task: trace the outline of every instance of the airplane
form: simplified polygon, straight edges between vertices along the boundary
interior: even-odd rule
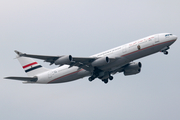
[[[16,50],[15,51],[17,54],[17,58],[25,72],[27,73],[28,77],[17,77],[15,76],[5,77],[5,79],[9,79],[25,81],[22,83],[38,83],[42,84],[59,83],[69,82],[72,81],[89,76],[88,81],[92,81],[98,78],[104,82],[104,83],[108,83],[109,80],[113,80],[113,76],[114,74],[123,72],[125,76],[137,74],[141,72],[141,68],[142,66],[141,62],[132,62],[138,59],[158,52],[162,52],[166,55],[168,54],[168,50],[173,43],[177,40],[177,36],[170,33],[161,33],[159,34],[155,34],[126,44],[91,56],[89,57],[73,57],[70,55],[56,56],[40,55],[28,54],[20,52]],[[42,66],[32,59],[33,58],[43,60],[50,63],[50,65],[54,64],[60,66],[54,69],[48,69]]]

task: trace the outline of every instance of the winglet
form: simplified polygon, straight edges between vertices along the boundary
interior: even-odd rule
[[[24,54],[16,50],[13,51],[18,55],[21,56]]]

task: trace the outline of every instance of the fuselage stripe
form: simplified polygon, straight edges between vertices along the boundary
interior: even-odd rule
[[[59,79],[70,75],[73,74],[77,73],[83,70],[84,69],[80,69],[80,70],[70,73],[60,77],[53,80],[47,83],[50,83],[55,81]]]
[[[28,64],[24,66],[23,65],[23,69],[33,65],[38,64],[37,62],[33,62],[33,63]]]
[[[39,65],[34,67],[33,67],[29,69],[25,70],[26,73],[39,68],[43,66]]]

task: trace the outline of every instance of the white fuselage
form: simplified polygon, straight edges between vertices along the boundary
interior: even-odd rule
[[[127,64],[132,61],[146,56],[160,51],[164,48],[174,43],[177,38],[175,35],[172,35],[168,33],[164,33],[160,34],[157,34],[140,39],[135,41],[118,47],[99,53],[92,56],[90,57],[101,57],[106,56],[110,58],[119,58],[118,60],[111,62],[110,60],[110,63],[104,66],[100,67],[101,70],[107,71],[111,71],[116,70]],[[79,79],[87,76],[91,76],[92,72],[91,74],[90,72],[78,67],[69,67],[69,65],[64,65],[62,66],[37,75],[38,79],[36,83],[58,83],[67,82]],[[168,35],[170,36],[165,36]]]

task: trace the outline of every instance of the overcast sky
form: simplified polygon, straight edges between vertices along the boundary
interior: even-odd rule
[[[27,76],[15,58],[14,50],[17,50],[28,53],[50,55],[58,55],[89,56],[126,43],[154,34],[167,32],[172,33],[180,37],[180,14],[180,0],[141,0],[137,1],[125,0],[122,1],[118,0],[0,0],[0,56],[1,54],[0,71],[0,119],[5,120],[55,120],[59,119],[64,120],[131,120],[176,120],[180,119],[180,66],[179,62],[180,58],[179,53],[180,49],[179,47],[180,43],[178,39],[171,47],[167,56],[161,53],[155,54],[135,61],[140,61],[143,65],[141,74],[126,77],[122,73],[114,75],[114,80],[106,84],[99,80],[91,82],[86,78],[67,83],[50,85],[32,84],[24,84],[20,81],[4,80],[3,77],[8,76]],[[42,65],[49,68],[55,68],[58,66],[49,66],[47,63],[37,60]]]

